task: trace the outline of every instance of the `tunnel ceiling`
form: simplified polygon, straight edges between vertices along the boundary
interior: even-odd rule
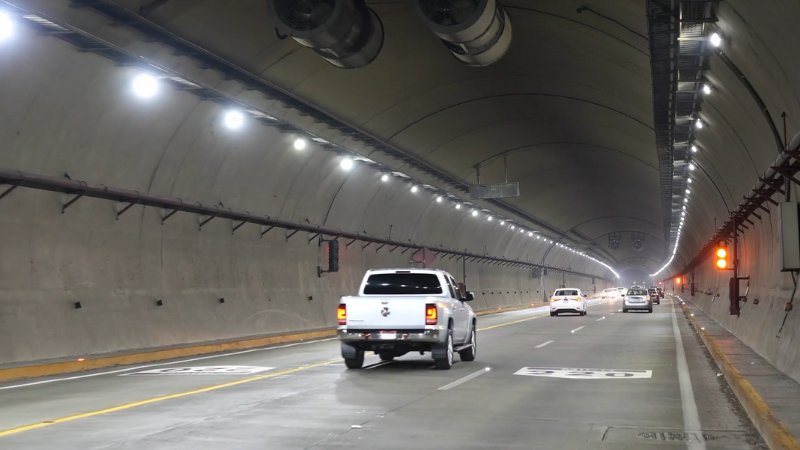
[[[279,38],[264,0],[225,2],[214,0],[116,0],[122,6],[190,42],[290,92],[311,105],[406,152],[467,184],[477,184],[476,167],[480,166],[480,183],[489,184],[506,181],[519,182],[521,196],[504,200],[584,249],[607,259],[618,269],[641,268],[651,273],[664,262],[666,251],[658,160],[654,137],[651,74],[644,0],[604,1],[502,1],[514,28],[510,50],[497,63],[484,67],[470,67],[458,61],[426,26],[410,1],[367,1],[382,23],[385,35],[381,52],[368,66],[340,70],[291,38]],[[315,126],[309,117],[307,127]]]

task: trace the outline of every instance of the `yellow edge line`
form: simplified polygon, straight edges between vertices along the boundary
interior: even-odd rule
[[[699,331],[704,341],[725,374],[730,384],[766,441],[771,448],[792,449],[800,449],[800,444],[795,438],[772,413],[767,403],[752,385],[730,361],[711,336],[699,327],[695,319],[689,315],[689,320],[695,325],[695,329]],[[683,304],[684,311],[688,308]]]
[[[219,343],[143,352],[114,356],[87,358],[83,361],[67,361],[19,367],[0,369],[0,382],[29,378],[33,378],[79,372],[121,365],[130,365],[193,356],[225,352],[235,350],[242,350],[278,344],[336,336],[336,329],[326,329],[314,331]]]
[[[166,395],[129,403],[107,408],[30,424],[0,431],[0,437],[3,437],[48,426],[72,421],[125,410],[159,402],[167,400],[175,399],[208,392],[253,382],[290,374],[313,368],[331,364],[339,361],[339,358],[293,368],[252,377],[230,382],[178,393]]]
[[[112,407],[35,423],[4,430],[0,430],[0,438],[53,425],[129,409],[158,402],[190,396],[261,380],[272,378],[334,363],[340,361],[338,358],[321,362],[248,378],[231,382],[197,389],[128,403]],[[514,321],[478,329],[484,331],[537,319],[546,316],[535,316]],[[130,357],[149,354],[139,354],[126,356]],[[108,359],[119,359],[127,357],[114,357]],[[190,350],[188,349],[176,349],[180,350]]]

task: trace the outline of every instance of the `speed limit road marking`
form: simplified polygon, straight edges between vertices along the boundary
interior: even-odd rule
[[[274,369],[274,367],[246,366],[194,366],[190,367],[171,367],[154,369],[124,374],[121,376],[140,375],[249,375]]]
[[[652,378],[652,370],[631,370],[609,369],[568,368],[527,367],[524,367],[513,374],[515,375],[556,378],[579,379],[633,379]]]

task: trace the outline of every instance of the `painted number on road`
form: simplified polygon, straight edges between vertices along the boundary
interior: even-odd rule
[[[192,367],[174,367],[154,369],[136,372],[127,375],[248,375],[275,369],[272,367],[246,366],[196,366]]]
[[[652,370],[630,370],[608,369],[567,368],[552,368],[524,367],[513,374],[517,375],[541,377],[576,379],[633,379],[652,378]]]

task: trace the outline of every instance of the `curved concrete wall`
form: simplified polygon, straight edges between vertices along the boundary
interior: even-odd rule
[[[354,293],[366,268],[408,266],[410,254],[354,243],[349,249],[342,245],[341,272],[317,278],[316,269],[323,255],[316,243],[302,232],[288,240],[285,230],[274,229],[262,239],[256,226],[248,224],[232,235],[232,222],[216,218],[199,230],[199,216],[179,213],[161,225],[162,211],[137,205],[116,220],[115,202],[83,198],[61,214],[66,195],[20,188],[0,202],[0,342],[0,364],[201,342],[334,326],[333,314],[340,295]],[[399,178],[383,185],[374,170],[362,166],[347,174],[339,169],[336,155],[310,146],[304,153],[291,150],[292,136],[252,122],[236,133],[225,129],[219,121],[224,107],[166,88],[158,98],[144,101],[133,98],[128,89],[134,69],[115,66],[105,58],[78,52],[66,43],[21,30],[14,46],[0,50],[0,124],[0,167],[53,176],[68,174],[72,178],[264,215],[414,243],[539,262],[549,247],[534,239],[499,229],[497,225],[436,203],[430,193],[411,194]],[[541,302],[546,292],[563,283],[559,272],[533,279],[529,270],[466,264],[467,287],[477,292],[476,310]],[[545,262],[609,278],[608,270],[556,248]],[[462,278],[462,262],[455,260],[434,263]],[[566,276],[566,282],[592,292],[592,279]]]
[[[766,120],[743,84],[718,57],[712,57],[708,76],[715,90],[704,102],[702,116],[710,125],[698,133],[698,142],[702,147],[697,159],[702,170],[697,171],[687,228],[680,251],[685,262],[691,260],[696,252],[714,233],[715,227],[728,217],[728,209],[734,209],[776,158],[779,151]],[[762,219],[751,218],[757,224],[740,237],[740,276],[750,276],[748,301],[743,303],[740,317],[728,315],[728,272],[720,273],[713,269],[713,262],[710,258],[694,271],[699,291],[693,300],[718,322],[788,375],[800,382],[800,352],[797,345],[800,338],[800,319],[797,311],[785,313],[784,306],[790,300],[793,288],[791,274],[781,272],[777,208],[765,202],[771,213],[758,212]],[[755,3],[742,0],[720,2],[719,28],[725,37],[724,52],[752,84],[769,109],[771,119],[782,133],[782,113],[786,112],[786,126],[789,138],[800,129],[800,67],[795,62],[800,46],[796,33],[796,18],[800,16],[800,7],[797,3],[775,0]],[[792,200],[798,201],[798,188],[792,187]],[[682,270],[682,264],[674,264],[673,270]],[[784,320],[783,331],[778,333]]]

